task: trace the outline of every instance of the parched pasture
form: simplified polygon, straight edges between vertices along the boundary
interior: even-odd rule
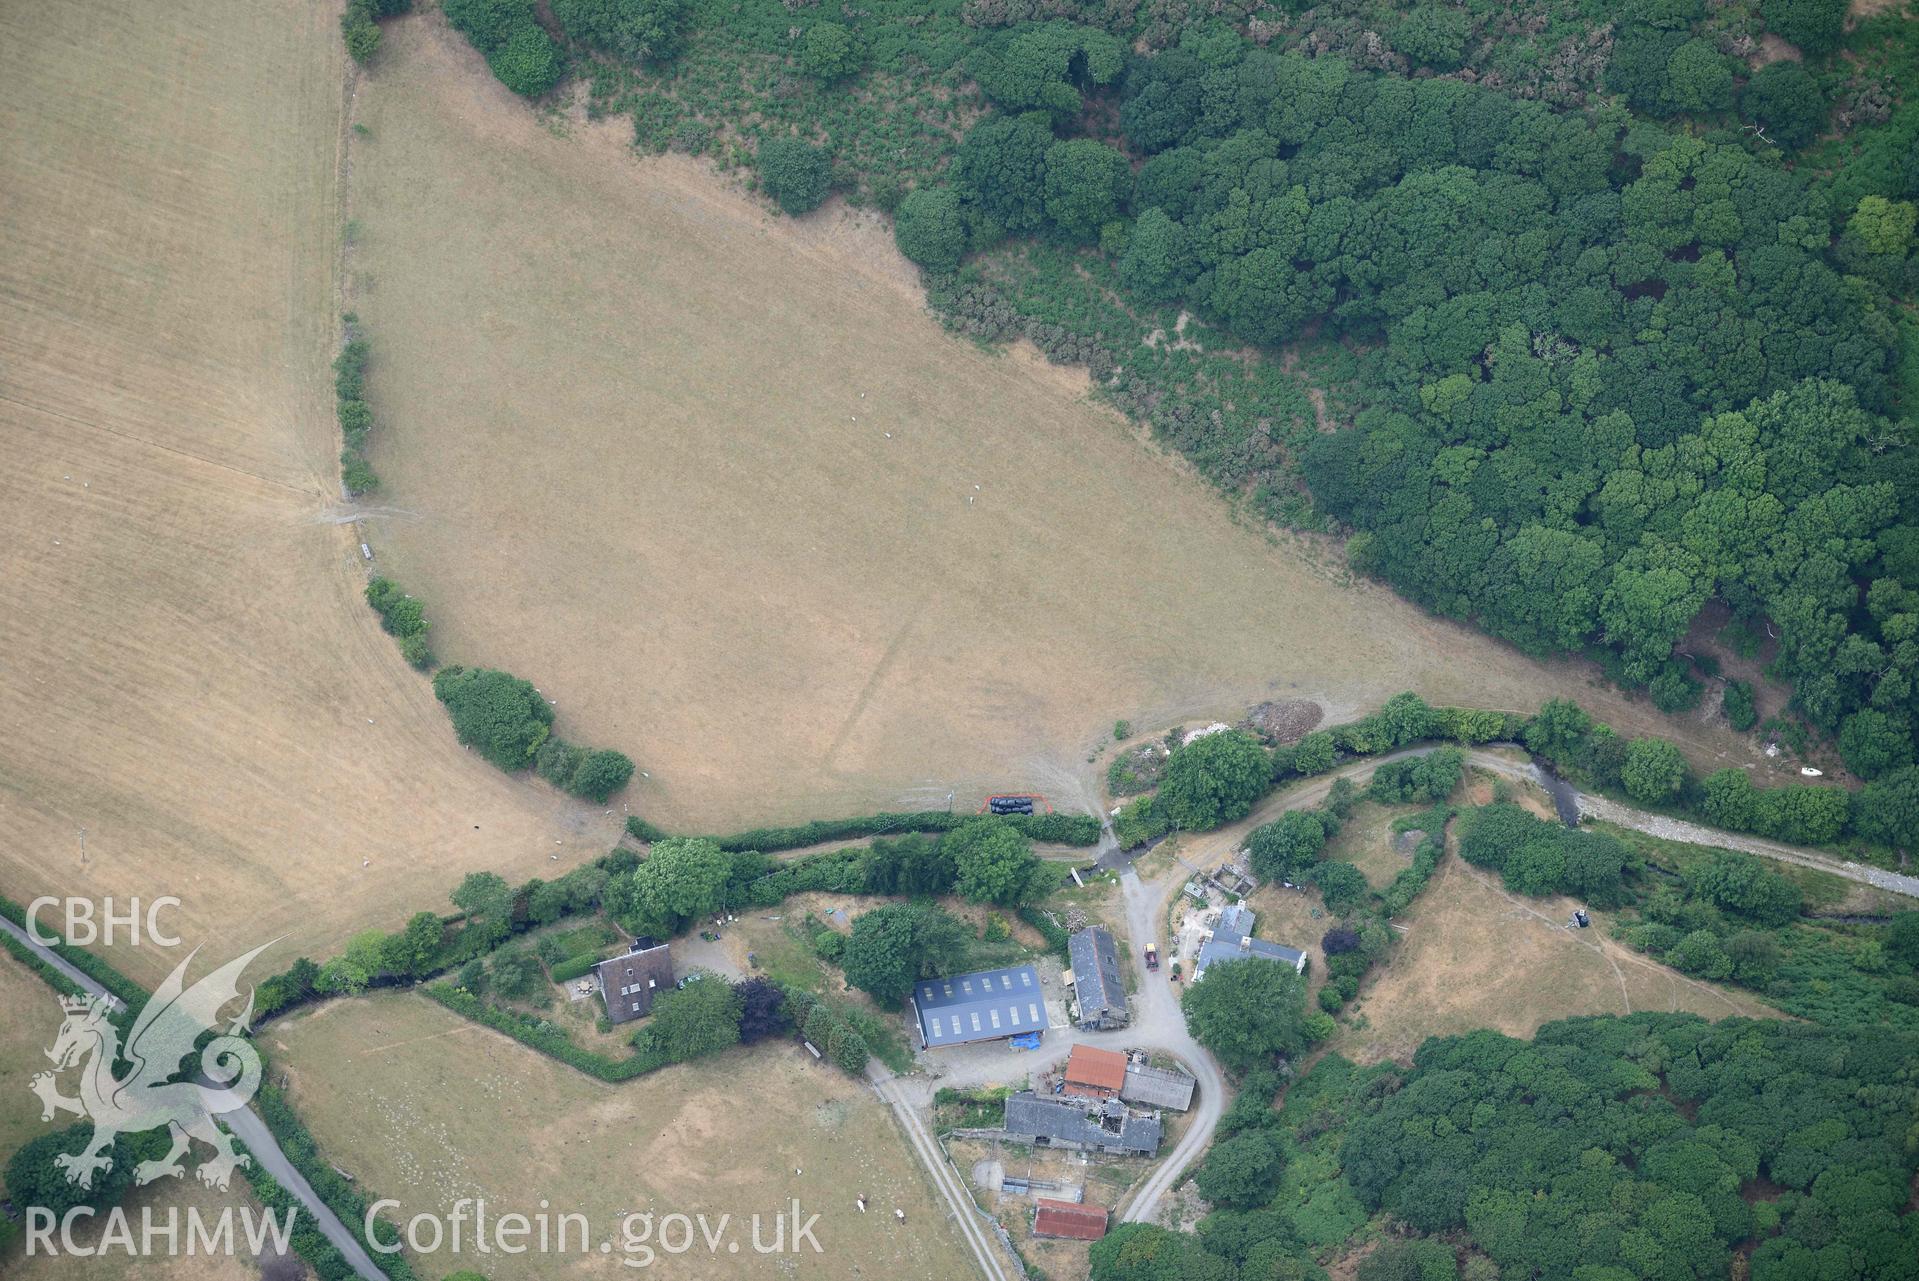
[[[634,1275],[621,1264],[621,1216],[645,1211],[707,1215],[710,1228],[726,1213],[739,1248],[660,1257],[647,1274],[678,1278],[889,1278],[893,1281],[946,1281],[971,1271],[973,1263],[886,1108],[869,1088],[786,1042],[743,1048],[616,1086],[600,1083],[415,995],[388,993],[321,1006],[273,1024],[266,1035],[277,1068],[290,1074],[289,1098],[331,1161],[353,1174],[362,1186],[403,1203],[396,1215],[447,1214],[461,1197],[486,1197],[489,1215],[567,1210],[588,1216],[594,1249],[582,1255],[420,1256],[414,1264],[424,1278],[476,1266],[494,1281]],[[751,1215],[762,1214],[762,1242],[771,1241],[772,1213],[795,1200],[820,1220],[813,1230],[822,1252],[760,1255],[751,1248]],[[601,1239],[615,1246],[610,1256],[596,1253]]]
[[[1777,1012],[1746,991],[1688,977],[1607,937],[1611,914],[1593,911],[1591,927],[1581,930],[1566,926],[1576,902],[1562,897],[1536,898],[1506,893],[1497,878],[1449,853],[1409,912],[1397,922],[1407,927],[1386,964],[1369,976],[1332,1046],[1362,1063],[1391,1057],[1405,1060],[1429,1036],[1459,1035],[1486,1026],[1514,1037],[1529,1037],[1544,1022],[1586,1014],[1623,1014],[1641,1011],[1686,1011],[1714,1019],[1732,1016],[1777,1017]]]
[[[425,681],[406,668],[359,598],[364,575],[354,527],[329,522],[340,500],[328,364],[339,333],[336,272],[343,53],[334,9],[297,0],[101,0],[87,5],[0,6],[0,404],[0,653],[0,891],[21,902],[43,893],[181,898],[167,924],[224,957],[284,934],[269,963],[336,951],[355,929],[399,924],[412,909],[439,907],[465,871],[489,867],[517,879],[607,848],[613,821],[497,771],[459,748]],[[115,950],[114,963],[150,985],[179,957],[148,947]]]
[[[1087,757],[1121,716],[1143,725],[1240,714],[1261,698],[1309,695],[1340,720],[1406,687],[1434,700],[1528,709],[1554,695],[1577,694],[1630,733],[1657,723],[1705,760],[1747,750],[1706,725],[1675,725],[1590,684],[1586,668],[1532,662],[1464,628],[1434,621],[1382,589],[1345,582],[1329,545],[1283,542],[1236,523],[1216,494],[1140,443],[1125,420],[1087,400],[1084,377],[966,344],[941,330],[884,227],[833,206],[800,222],[775,218],[731,180],[685,158],[635,158],[626,121],[589,123],[576,112],[529,110],[434,13],[388,23],[378,67],[358,88],[351,147],[349,293],[374,342],[372,460],[385,485],[373,539],[398,578],[426,599],[442,652],[478,656],[536,678],[583,741],[626,747],[653,776],[636,787],[636,806],[669,828],[709,828],[1035,788],[1072,802],[1094,796]]]

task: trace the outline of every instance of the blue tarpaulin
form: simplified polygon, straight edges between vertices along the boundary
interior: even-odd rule
[[[1029,1050],[1040,1048],[1042,1036],[1038,1031],[1009,1038],[1009,1043],[1014,1049]]]

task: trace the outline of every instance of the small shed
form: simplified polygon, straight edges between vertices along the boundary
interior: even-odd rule
[[[1108,1211],[1102,1207],[1074,1203],[1041,1197],[1036,1203],[1033,1232],[1034,1236],[1087,1241],[1099,1240],[1107,1233]]]

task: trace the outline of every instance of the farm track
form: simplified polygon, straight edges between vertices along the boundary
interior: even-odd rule
[[[1577,798],[1581,815],[1639,831],[1665,840],[1730,849],[1823,872],[1909,897],[1919,897],[1919,877],[1896,873],[1761,838],[1718,831],[1680,819],[1638,811],[1607,798],[1578,793]]]
[[[926,1128],[912,1101],[903,1093],[892,1073],[876,1062],[870,1063],[868,1073],[877,1096],[889,1105],[899,1125],[942,1199],[947,1203],[960,1232],[988,1281],[1010,1281],[1000,1253],[998,1243],[979,1221],[981,1213],[952,1164]],[[1013,1275],[1024,1276],[1023,1269],[1017,1269]]]

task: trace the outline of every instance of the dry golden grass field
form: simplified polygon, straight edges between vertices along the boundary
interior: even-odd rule
[[[866,1085],[814,1061],[796,1045],[758,1046],[609,1087],[412,994],[385,994],[323,1006],[272,1025],[266,1038],[291,1079],[290,1098],[329,1158],[371,1190],[403,1202],[402,1217],[424,1211],[444,1213],[461,1197],[486,1197],[490,1213],[537,1212],[539,1200],[587,1215],[596,1235],[619,1241],[619,1216],[644,1210],[733,1215],[741,1250],[662,1257],[644,1275],[678,1278],[790,1277],[949,1281],[974,1267],[887,1110]],[[493,1281],[626,1275],[617,1246],[609,1257],[416,1257],[415,1266],[426,1278],[477,1266]],[[823,1252],[764,1256],[752,1252],[745,1217],[786,1206],[795,1197],[820,1220],[814,1230]]]
[[[364,577],[353,527],[327,523],[339,495],[328,365],[336,339],[337,172],[343,76],[336,13],[306,0],[102,0],[0,8],[0,434],[9,462],[0,476],[0,891],[21,902],[43,892],[183,898],[176,924],[189,945],[211,937],[228,954],[281,933],[280,965],[299,951],[332,952],[354,928],[397,924],[418,907],[439,906],[464,871],[486,866],[520,878],[551,865],[548,853],[601,853],[612,824],[461,751],[426,683],[405,667],[358,597]],[[149,984],[176,958],[147,947],[114,959]]]
[[[1732,1016],[1776,1017],[1778,1013],[1745,991],[1691,979],[1608,938],[1611,914],[1595,911],[1588,930],[1567,928],[1574,900],[1509,895],[1493,877],[1449,853],[1401,923],[1408,928],[1387,964],[1369,980],[1351,1009],[1366,1022],[1362,1028],[1345,1024],[1333,1047],[1364,1063],[1390,1057],[1405,1060],[1429,1036],[1458,1034],[1486,1026],[1516,1037],[1528,1037],[1543,1023],[1576,1015],[1684,1010],[1713,1018]]]
[[[557,698],[564,732],[630,750],[651,773],[633,803],[669,828],[706,828],[1030,787],[1078,799],[1094,795],[1085,758],[1120,716],[1150,726],[1186,717],[1237,716],[1259,697],[1298,693],[1324,701],[1335,720],[1410,686],[1432,699],[1528,709],[1554,694],[1577,694],[1630,731],[1653,715],[1592,687],[1583,668],[1534,663],[1465,629],[1433,621],[1380,588],[1341,585],[1296,549],[1235,524],[1216,494],[1140,445],[1125,421],[1086,400],[1082,379],[948,337],[931,316],[884,230],[830,208],[801,221],[781,219],[689,160],[633,157],[627,124],[529,111],[433,12],[389,24],[379,64],[356,93],[350,211],[360,233],[348,259],[349,294],[373,341],[374,463],[384,479],[372,538],[399,580],[426,599],[442,653],[516,669]],[[1746,750],[1694,723],[1670,727],[1703,756]]]

